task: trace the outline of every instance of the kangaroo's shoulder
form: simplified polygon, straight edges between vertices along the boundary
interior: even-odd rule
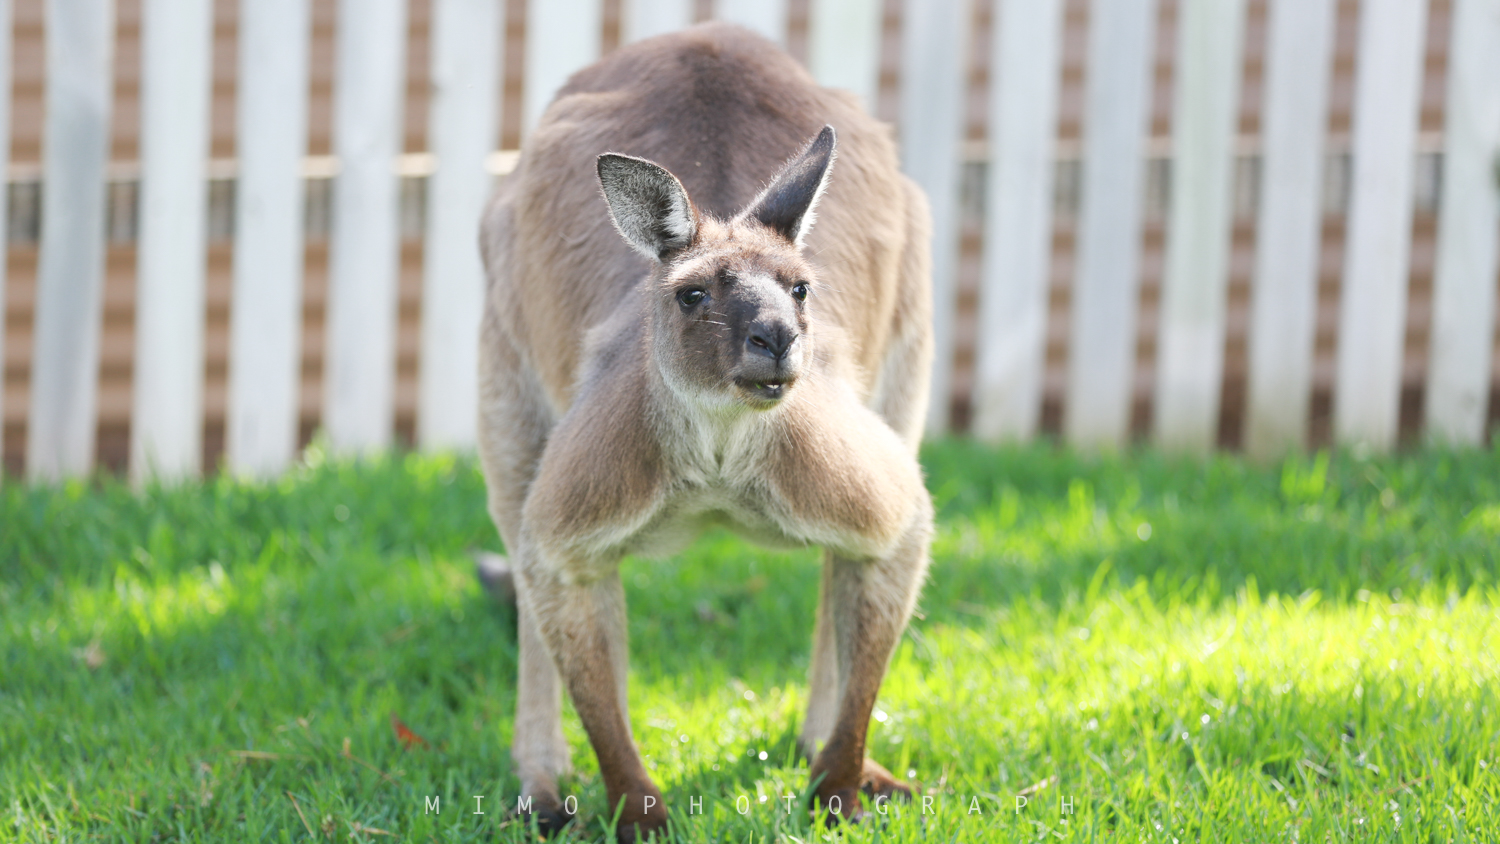
[[[896,541],[929,505],[919,464],[905,443],[878,415],[863,404],[845,379],[821,375],[805,386],[797,401],[784,408],[779,423],[782,433],[768,451],[765,470],[767,484],[787,506],[786,516],[797,532],[820,544],[843,545],[876,553]]]
[[[632,338],[627,335],[600,338],[592,349],[586,375],[573,402],[550,435],[524,509],[533,537],[545,543],[561,542],[578,546],[577,550],[606,547],[635,530],[663,489],[666,474],[659,443],[650,426],[652,408],[646,374],[640,367],[628,365]]]

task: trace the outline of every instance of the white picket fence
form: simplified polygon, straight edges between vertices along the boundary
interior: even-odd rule
[[[393,434],[400,173],[414,166],[401,147],[408,0],[339,0],[333,160],[307,158],[309,0],[239,0],[236,194],[225,461],[232,470],[267,477],[296,459],[301,349],[304,177],[315,168],[335,167],[322,424],[334,449],[359,453],[390,446]],[[144,0],[138,269],[130,463],[133,475],[185,476],[200,472],[203,420],[204,307],[212,0]],[[114,12],[111,0],[46,0],[45,184],[25,461],[28,476],[45,479],[84,474],[93,468],[104,260]],[[971,397],[974,434],[996,441],[1034,437],[1041,416],[1064,0],[994,0],[983,258]],[[1205,450],[1215,442],[1224,360],[1227,274],[1246,0],[1179,0],[1168,230],[1159,327],[1153,438],[1170,449]],[[1139,285],[1151,59],[1158,0],[1090,0],[1080,199],[1063,434],[1084,447],[1116,447],[1128,437]],[[1334,425],[1339,441],[1389,448],[1397,436],[1426,0],[1360,0],[1349,211],[1338,340]],[[1269,0],[1246,420],[1247,448],[1266,454],[1303,443],[1310,394],[1327,105],[1336,0]],[[416,165],[427,177],[417,438],[422,448],[470,447],[475,437],[477,337],[483,285],[474,232],[486,194],[514,156],[496,152],[504,0],[432,0],[429,151]],[[1426,430],[1458,443],[1481,442],[1490,390],[1500,228],[1500,0],[1453,0]],[[970,0],[904,0],[901,25],[899,134],[904,166],[931,198],[937,358],[933,396],[951,396],[958,306],[959,212]],[[600,54],[603,0],[527,0],[524,126],[533,126],[557,86]],[[808,62],[816,78],[876,101],[883,16],[880,0],[808,0]],[[624,0],[624,42],[689,25],[693,0]],[[789,0],[717,0],[715,14],[784,41]],[[0,139],[9,139],[11,0],[0,0]],[[947,430],[949,401],[933,400],[929,429]]]

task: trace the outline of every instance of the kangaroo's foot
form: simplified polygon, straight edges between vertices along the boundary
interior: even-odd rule
[[[872,800],[882,796],[888,799],[898,799],[909,802],[913,795],[913,788],[907,783],[896,778],[891,772],[873,760],[866,758],[863,763],[860,790]]]
[[[863,776],[859,761],[863,755],[857,747],[851,750],[836,738],[823,748],[810,767],[809,775],[813,788],[810,807],[815,819],[820,815],[826,827],[833,827],[842,822],[857,822],[864,812],[860,802],[860,787]]]
[[[538,837],[544,839],[552,838],[560,832],[564,826],[572,820],[572,816],[566,812],[561,802],[554,796],[534,795],[530,803],[531,812],[524,811],[518,806],[513,814],[528,828],[534,821]]]
[[[620,809],[616,832],[617,840],[623,844],[632,844],[645,841],[654,834],[664,840],[667,823],[667,814],[662,792],[648,780],[630,789],[626,794],[610,794],[610,806]],[[619,807],[623,798],[624,807]]]
[[[492,599],[502,606],[516,607],[516,591],[513,569],[508,559],[504,556],[490,552],[476,552],[474,556],[478,580]]]
[[[858,784],[828,782],[826,777],[817,786],[814,792],[814,804],[812,808],[815,814],[821,814],[826,826],[833,827],[840,823],[858,823],[866,813],[860,801],[861,792],[873,802],[880,799],[910,801],[914,792],[909,784],[896,778],[886,769],[878,763],[866,758],[863,762]],[[815,782],[822,773],[814,770]]]
[[[827,790],[820,788],[815,792],[815,803],[811,810],[815,821],[820,815],[825,827],[832,828],[842,823],[857,824],[863,819],[865,812],[860,801],[860,790],[854,786]]]

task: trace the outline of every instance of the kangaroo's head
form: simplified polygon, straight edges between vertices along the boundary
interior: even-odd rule
[[[646,160],[611,153],[598,157],[598,175],[614,222],[626,242],[659,265],[648,288],[654,356],[665,380],[678,393],[708,404],[742,404],[759,410],[774,407],[785,397],[813,358],[807,303],[818,287],[811,268],[801,254],[801,245],[814,220],[814,208],[826,184],[835,152],[834,129],[826,126],[804,150],[791,160],[750,204],[726,222],[699,212],[678,179],[665,169]]]

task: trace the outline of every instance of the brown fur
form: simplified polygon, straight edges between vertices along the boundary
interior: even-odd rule
[[[763,542],[827,548],[804,743],[821,796],[906,790],[864,754],[865,731],[890,655],[912,609],[927,563],[932,511],[914,455],[926,404],[931,349],[926,207],[919,191],[899,173],[887,130],[867,117],[850,95],[818,88],[800,67],[769,43],[737,27],[710,24],[629,46],[574,76],[549,108],[485,215],[482,244],[489,282],[482,340],[480,445],[494,518],[514,559],[520,612],[521,671],[513,755],[523,786],[548,821],[561,821],[556,778],[568,765],[560,728],[560,689],[566,686],[594,747],[613,809],[623,799],[622,838],[660,828],[667,812],[632,742],[625,700],[625,612],[617,565],[624,554],[670,554],[707,525],[725,524]],[[691,236],[667,236],[685,222],[652,203],[630,205],[637,187],[687,192]],[[827,176],[832,136],[823,135],[782,171],[782,165],[826,124],[837,128],[837,160]],[[776,214],[813,202],[812,184],[826,187],[811,216]],[[662,214],[660,226],[631,220],[654,209]],[[610,204],[600,197],[595,159]]]

